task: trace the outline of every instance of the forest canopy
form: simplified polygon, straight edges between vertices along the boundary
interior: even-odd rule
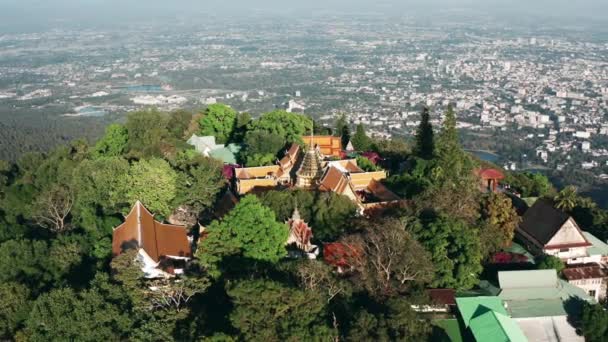
[[[233,179],[226,178],[223,163],[198,152],[185,141],[193,134],[215,137],[218,144],[240,144],[239,163],[250,166],[274,164],[289,143],[303,144],[301,138],[314,128],[310,117],[276,110],[255,118],[218,103],[197,113],[148,110],[130,113],[124,124],[110,124],[98,142],[74,141],[46,153],[26,153],[14,163],[0,162],[0,303],[0,340],[164,340],[232,340],[428,340],[434,330],[430,320],[412,309],[421,303],[430,303],[425,290],[434,287],[474,292],[486,274],[488,259],[511,246],[520,218],[509,194],[482,192],[474,172],[481,165],[460,147],[455,112],[448,108],[442,127],[434,129],[427,116],[412,141],[376,139],[367,135],[364,125],[352,127],[343,116],[336,123],[335,133],[361,153],[371,151],[383,157],[377,165],[360,156],[357,160],[368,172],[382,168],[392,175],[383,183],[406,200],[408,206],[387,210],[380,216],[364,215],[350,198],[330,192],[295,189],[276,189],[238,199],[224,216],[217,207],[226,198]],[[138,200],[161,222],[184,226],[197,251],[178,277],[166,279],[146,279],[135,249],[112,255],[112,233]],[[509,173],[507,180],[524,196],[547,197],[575,218],[583,228],[606,240],[608,236],[608,214],[571,189],[558,193],[546,178],[530,174]],[[291,228],[286,224],[295,214],[311,228],[314,245],[347,246],[351,252],[337,267],[320,254],[316,260],[290,258],[285,246]],[[607,319],[600,309],[585,307],[582,329],[598,341],[607,333],[594,328],[591,318]],[[559,267],[548,259],[541,267]]]

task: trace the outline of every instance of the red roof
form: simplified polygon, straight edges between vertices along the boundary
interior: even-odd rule
[[[429,296],[434,304],[445,305],[456,305],[455,298],[455,289],[429,289],[426,291]]]
[[[606,272],[597,264],[584,264],[584,265],[572,267],[565,268],[562,273],[567,280],[573,280],[590,279],[603,278],[607,276]]]
[[[478,175],[483,179],[496,179],[500,180],[505,178],[504,174],[500,171],[496,169],[492,169],[488,168],[490,169],[483,169],[479,170]]]
[[[498,252],[493,255],[492,259],[492,263],[497,264],[521,263],[525,263],[529,262],[529,260],[527,256],[523,254],[518,253],[502,252]]]

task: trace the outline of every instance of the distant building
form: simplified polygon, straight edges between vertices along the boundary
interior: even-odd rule
[[[480,182],[480,187],[481,191],[486,192],[497,192],[498,190],[499,182],[505,178],[504,174],[500,171],[496,169],[492,169],[488,168],[489,169],[481,169],[476,171],[477,176]]]
[[[287,104],[286,109],[287,112],[294,113],[303,113],[306,109],[306,107],[302,104],[294,100],[290,100]]]
[[[577,262],[580,258],[585,258],[589,256],[587,249],[592,246],[576,223],[572,217],[560,210],[555,208],[548,200],[540,199],[524,214],[522,222],[516,231],[517,236],[526,243],[526,247],[534,254],[539,255],[545,254],[558,257],[566,262]]]

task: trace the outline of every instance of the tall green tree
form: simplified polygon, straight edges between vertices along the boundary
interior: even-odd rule
[[[235,128],[229,141],[236,143],[243,143],[248,127],[252,120],[251,114],[247,113],[238,113],[236,120]]]
[[[126,202],[131,205],[138,200],[142,202],[146,207],[150,211],[167,217],[174,209],[173,202],[176,196],[178,175],[167,162],[161,159],[152,159],[148,160],[141,160],[132,164],[125,183],[127,187],[123,193],[126,194]]]
[[[423,225],[413,226],[414,235],[430,254],[435,269],[435,278],[431,285],[437,287],[453,288],[463,290],[472,288],[478,282],[478,276],[482,270],[482,255],[478,229],[468,226],[465,221],[445,216],[441,216],[425,221]]]
[[[365,310],[359,311],[355,316],[348,332],[346,340],[351,341],[424,341],[429,340],[429,335],[431,331],[431,327],[426,321],[421,319],[413,310],[410,303],[405,299],[396,298],[388,301],[385,308],[377,312]]]
[[[461,147],[459,140],[458,132],[456,126],[456,117],[452,107],[450,105],[446,111],[442,129],[438,137],[436,147],[438,167],[435,173],[439,181],[449,182],[451,186],[456,187],[459,185],[460,181],[471,178],[474,165],[472,159]]]
[[[246,136],[244,141],[245,149],[241,151],[239,158],[249,167],[261,166],[274,164],[278,157],[280,152],[285,148],[285,138],[279,134],[273,133],[267,133],[263,131],[249,131]]]
[[[200,128],[200,134],[204,136],[215,136],[217,143],[222,144],[226,143],[233,133],[236,124],[237,116],[237,112],[229,106],[222,104],[215,104],[208,106],[199,122]]]
[[[432,208],[449,216],[465,220],[469,223],[475,222],[479,216],[479,204],[478,200],[480,193],[477,179],[474,173],[475,163],[468,153],[463,150],[459,142],[454,111],[450,105],[446,112],[442,129],[438,137],[436,147],[436,157],[433,161],[433,166],[430,179],[431,183],[423,195],[421,201],[427,208]]]
[[[98,213],[104,215],[113,215],[119,213],[131,205],[126,201],[125,194],[128,188],[128,174],[130,167],[129,162],[121,157],[110,157],[106,158],[91,160],[85,160],[79,164],[73,172],[72,187],[76,195],[76,201],[74,207],[74,215],[83,227],[87,228],[96,226],[96,221]]]
[[[555,196],[554,200],[556,208],[568,212],[572,211],[577,205],[580,200],[577,191],[576,187],[572,186],[567,186]]]
[[[274,212],[270,209],[262,205],[260,201],[254,195],[248,195],[241,200],[237,206],[220,221],[214,221],[207,229],[208,236],[198,248],[197,255],[203,265],[209,268],[210,273],[214,276],[221,275],[217,265],[224,257],[233,256],[269,262],[276,262],[286,255],[285,243],[288,237],[288,227],[283,223],[277,222]]]
[[[5,283],[0,283],[0,301],[2,304],[0,307],[0,338],[8,340],[15,336],[16,331],[21,328],[24,322],[28,317],[32,303],[30,297],[30,290],[24,285],[12,282],[7,282]]]
[[[105,134],[96,144],[94,148],[94,155],[98,157],[116,157],[121,155],[126,152],[128,145],[128,141],[129,135],[127,129],[123,125],[117,124],[111,124],[106,129]]]
[[[487,257],[491,254],[511,246],[515,233],[516,228],[519,226],[521,219],[512,204],[511,199],[503,194],[496,194],[492,193],[483,200],[482,205],[482,211],[480,237],[483,255]]]
[[[602,342],[608,340],[608,313],[603,304],[593,304],[585,303],[583,307],[581,322],[581,329],[586,341],[591,342]]]
[[[193,114],[185,110],[177,110],[170,113],[168,122],[167,127],[170,134],[173,138],[182,140],[187,138],[185,134],[193,118]]]
[[[205,157],[200,155],[188,156],[184,152],[183,157],[176,166],[179,170],[178,175],[176,196],[174,200],[174,207],[186,206],[194,210],[197,214],[213,205],[219,193],[224,187],[226,183],[222,173],[223,164],[215,159]]]
[[[24,335],[30,340],[38,341],[63,340],[94,341],[121,340],[126,338],[132,322],[128,314],[120,311],[116,306],[108,302],[98,293],[90,290],[78,293],[69,288],[53,290],[40,296],[35,302],[26,324]]]
[[[288,287],[277,282],[268,280],[246,280],[235,283],[228,288],[227,292],[232,301],[234,308],[230,316],[230,321],[239,333],[240,337],[244,340],[286,341],[307,340],[329,340],[337,336],[337,332],[327,324],[326,300],[317,292],[308,292]]]
[[[430,115],[428,107],[424,107],[421,114],[421,120],[417,130],[415,138],[416,144],[414,149],[414,153],[417,157],[428,160],[433,158],[435,153],[435,149],[434,134],[432,125],[430,121]]]
[[[163,156],[166,140],[169,135],[167,128],[168,119],[167,115],[156,110],[145,110],[128,114],[126,125],[125,126],[128,132],[128,142],[129,154],[134,157],[139,158],[158,156]]]
[[[372,142],[370,138],[368,137],[365,131],[365,128],[363,124],[358,124],[356,128],[356,131],[351,141],[353,145],[354,148],[359,151],[366,151],[370,150],[372,146]]]
[[[337,120],[335,126],[335,136],[337,136],[341,137],[341,140],[342,148],[345,149],[351,139],[351,136],[349,124],[347,118],[345,114],[342,114]]]
[[[251,122],[248,128],[248,134],[255,132],[263,132],[266,134],[275,134],[282,137],[284,143],[301,143],[301,136],[304,135],[309,134],[312,127],[312,121],[309,117],[302,115],[278,110],[263,114],[260,118]]]

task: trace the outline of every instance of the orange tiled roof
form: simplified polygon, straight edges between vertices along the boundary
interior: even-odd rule
[[[331,156],[340,157],[340,153],[342,150],[341,137],[327,136],[313,136],[312,139],[313,144],[318,147],[321,153],[326,156]],[[302,139],[305,144],[310,144],[311,140],[311,136],[303,136]]]
[[[112,248],[112,252],[115,257],[124,251],[131,248],[141,248],[156,262],[160,261],[161,257],[167,256],[180,257],[191,257],[192,252],[185,227],[165,224],[156,221],[151,213],[138,201],[127,216],[124,223],[115,228],[113,232]]]
[[[244,179],[263,178],[269,175],[274,174],[276,175],[280,169],[280,165],[273,165],[269,166],[256,167],[246,168],[235,168],[235,175],[237,179]]]
[[[327,171],[325,175],[322,179],[320,185],[320,189],[326,191],[332,191],[341,194],[348,185],[349,187],[349,181],[345,174],[343,174],[338,168],[331,166]]]

